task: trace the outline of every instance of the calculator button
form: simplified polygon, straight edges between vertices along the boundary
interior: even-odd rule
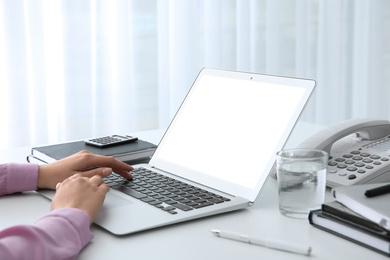
[[[360,154],[360,151],[354,150],[355,151],[351,151],[351,154],[358,155],[356,154]]]

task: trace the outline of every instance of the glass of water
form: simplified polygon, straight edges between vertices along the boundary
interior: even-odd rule
[[[300,149],[291,149],[287,150],[283,150],[277,153],[277,173],[279,196],[279,209],[282,214],[289,217],[298,218],[307,218],[310,211],[315,209],[319,209],[324,202],[326,185],[326,178],[328,158],[328,153],[322,150]]]

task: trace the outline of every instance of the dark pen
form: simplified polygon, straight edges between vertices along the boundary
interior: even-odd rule
[[[375,188],[367,190],[366,189],[365,196],[368,197],[373,197],[388,193],[390,193],[390,184],[389,184]]]

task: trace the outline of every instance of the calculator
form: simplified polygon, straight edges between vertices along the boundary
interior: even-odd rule
[[[101,148],[128,143],[137,141],[138,139],[137,137],[126,135],[112,135],[108,136],[90,139],[83,140],[86,144]]]

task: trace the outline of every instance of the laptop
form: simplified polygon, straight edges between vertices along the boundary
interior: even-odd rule
[[[311,80],[205,68],[200,72],[160,142],[149,163],[134,165],[134,181],[127,181],[114,174],[105,181],[112,187],[106,197],[102,210],[94,223],[116,235],[124,235],[218,214],[250,207],[255,201],[261,190],[274,163],[277,151],[282,149],[315,87],[315,82]]]

